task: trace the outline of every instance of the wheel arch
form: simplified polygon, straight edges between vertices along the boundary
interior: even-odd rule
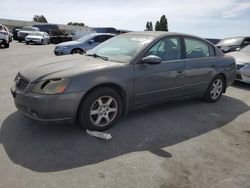
[[[105,87],[111,88],[115,90],[119,95],[121,98],[123,106],[122,111],[123,114],[126,114],[128,110],[129,103],[128,102],[128,96],[124,89],[119,85],[115,83],[103,83],[98,85],[97,85],[91,88],[83,95],[79,104],[78,105],[76,116],[76,120],[78,121],[79,113],[81,105],[84,101],[85,98],[91,93],[98,88]]]
[[[80,50],[82,53],[83,51],[84,50],[78,47],[75,48],[73,48],[70,52],[72,55],[73,53],[73,51],[76,50]]]
[[[221,73],[216,74],[215,77],[219,75],[223,77],[225,83],[224,84],[223,93],[227,92],[226,91],[227,83],[227,79],[225,74],[221,72]]]

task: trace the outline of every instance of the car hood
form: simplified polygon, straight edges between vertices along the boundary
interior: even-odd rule
[[[44,37],[41,36],[29,35],[25,37],[28,37],[26,38],[38,39],[42,39]]]
[[[118,63],[107,61],[102,60],[102,59],[81,55],[76,54],[74,55],[70,55],[48,59],[39,62],[35,62],[29,65],[22,70],[20,72],[21,75],[30,80],[30,82],[37,82],[48,79],[57,78],[70,78],[84,73],[96,71],[100,71],[104,69],[110,68],[118,66],[120,66],[124,63]]]
[[[28,32],[28,34],[33,32],[35,31],[30,31],[20,30],[22,31],[18,31],[18,33],[23,33],[27,34]]]
[[[59,47],[68,46],[77,45],[81,43],[77,41],[67,41],[69,42],[64,42],[57,45],[55,46]]]
[[[227,54],[231,56],[232,56],[236,59],[236,63],[239,64],[241,64],[250,63],[250,54],[249,54],[242,52],[238,51],[240,52],[232,52]]]

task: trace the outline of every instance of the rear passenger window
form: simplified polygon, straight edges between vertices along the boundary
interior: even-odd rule
[[[184,38],[186,49],[186,53],[185,51],[186,57],[187,58],[196,58],[209,57],[209,48],[207,43],[197,39],[191,38]]]

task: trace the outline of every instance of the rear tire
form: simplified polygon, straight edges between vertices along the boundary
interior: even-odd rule
[[[102,87],[96,89],[86,96],[81,103],[80,106],[78,114],[78,119],[80,124],[84,127],[89,130],[103,131],[109,128],[118,120],[121,115],[122,111],[122,102],[121,98],[117,92],[114,89],[106,87]]]
[[[27,46],[29,43],[27,40],[26,42]]]
[[[222,94],[225,89],[226,85],[225,84],[225,80],[223,76],[222,75],[218,75],[216,76],[215,76],[213,80],[210,83],[202,99],[206,102],[211,102],[209,103],[215,102],[219,100]]]

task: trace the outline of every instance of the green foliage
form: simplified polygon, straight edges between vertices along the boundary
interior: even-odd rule
[[[167,19],[165,15],[162,15],[159,22],[158,20],[155,25],[155,31],[168,31],[168,23]]]
[[[152,22],[149,22],[149,20],[146,24],[146,31],[153,31],[153,26]]]
[[[67,23],[67,25],[78,26],[84,26],[86,24],[82,23],[74,22],[71,22]]]
[[[33,21],[38,22],[44,23],[48,23],[47,19],[42,15],[34,15],[33,20]]]

